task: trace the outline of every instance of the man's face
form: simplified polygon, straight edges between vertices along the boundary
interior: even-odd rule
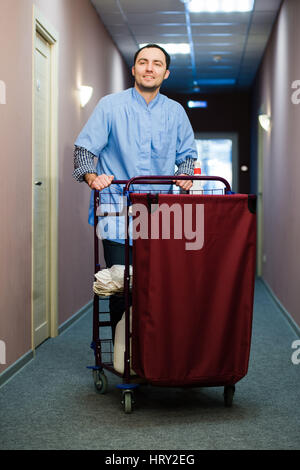
[[[132,68],[132,74],[135,78],[136,85],[143,91],[154,91],[160,87],[164,79],[168,78],[170,72],[166,68],[166,59],[164,53],[160,49],[151,47],[153,48],[144,48],[137,56],[135,64]]]

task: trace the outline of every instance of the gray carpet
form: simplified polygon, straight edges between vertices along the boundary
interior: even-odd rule
[[[291,363],[291,343],[298,337],[278,308],[261,281],[256,281],[252,346],[248,375],[237,384],[232,408],[224,408],[222,388],[171,389],[148,386],[142,386],[136,394],[136,405],[132,414],[125,414],[121,405],[121,393],[115,386],[119,381],[118,377],[108,373],[109,389],[105,396],[95,392],[91,371],[85,365],[93,365],[93,353],[90,347],[92,314],[88,313],[58,337],[47,341],[38,348],[36,357],[4,385],[0,388],[0,449],[52,450],[56,449],[153,450],[202,450],[239,450],[300,449],[300,366]]]

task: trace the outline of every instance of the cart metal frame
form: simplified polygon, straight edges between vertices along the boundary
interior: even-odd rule
[[[124,373],[117,372],[113,366],[113,360],[112,339],[100,339],[100,328],[111,326],[111,321],[100,321],[100,313],[99,309],[101,298],[96,294],[94,294],[93,305],[93,334],[91,347],[94,351],[95,361],[95,365],[87,367],[92,369],[94,384],[98,393],[103,394],[107,392],[108,386],[108,382],[104,370],[106,370],[122,378],[122,382],[116,386],[122,391],[122,398],[121,402],[124,408],[125,413],[131,413],[134,402],[134,389],[138,387],[139,383],[134,383],[134,378],[138,377],[130,375],[130,301],[129,250],[130,245],[128,229],[129,227],[129,204],[126,205],[126,223],[127,231],[125,241],[124,293],[125,307],[125,342],[124,365]],[[135,184],[167,185],[174,184],[174,180],[186,180],[219,181],[225,185],[224,194],[232,194],[230,184],[224,178],[216,176],[173,176],[140,176],[134,177],[128,180],[114,180],[112,184],[124,185],[123,194],[130,203],[130,187]],[[100,270],[99,255],[99,239],[97,233],[97,222],[99,215],[98,209],[100,206],[100,191],[94,190],[94,274]],[[224,388],[224,402],[225,406],[231,406],[235,389],[235,385],[226,385]],[[122,214],[118,212],[109,213],[104,211],[103,216],[119,216]],[[109,362],[102,360],[102,354],[108,354],[110,358]],[[109,345],[109,351],[102,352],[102,348],[105,343]]]

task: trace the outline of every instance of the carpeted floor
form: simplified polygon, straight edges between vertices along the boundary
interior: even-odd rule
[[[300,365],[294,365],[291,360],[292,351],[291,344],[298,337],[278,308],[261,281],[256,281],[254,319],[251,355],[248,375],[237,384],[232,408],[225,408],[223,402],[223,388],[170,389],[147,386],[141,387],[136,394],[136,405],[132,414],[125,414],[121,405],[121,393],[115,386],[119,381],[117,376],[107,373],[110,388],[105,396],[95,392],[91,371],[85,365],[93,365],[93,352],[90,348],[92,314],[88,313],[58,337],[47,341],[39,347],[35,358],[0,388],[0,449],[33,449],[52,450],[56,449],[153,450],[168,449],[195,450],[208,449],[212,450],[249,449],[261,450],[276,449],[300,449]]]

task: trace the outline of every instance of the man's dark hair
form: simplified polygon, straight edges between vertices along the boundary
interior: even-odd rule
[[[148,48],[155,48],[159,49],[164,53],[166,60],[166,68],[168,71],[170,64],[171,60],[170,56],[163,47],[162,47],[157,44],[147,44],[139,49],[135,54],[134,59],[134,65],[135,63],[138,55],[143,49]]]

